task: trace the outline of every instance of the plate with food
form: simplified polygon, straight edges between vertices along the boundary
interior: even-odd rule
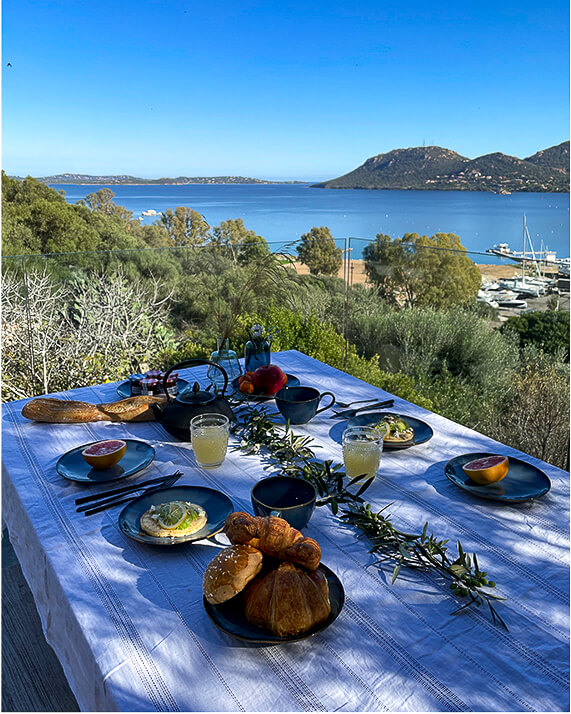
[[[149,465],[155,457],[155,449],[147,442],[131,439],[112,439],[88,443],[70,450],[60,457],[56,464],[56,470],[58,474],[69,480],[88,483],[112,481],[122,479],[137,473]]]
[[[286,373],[277,366],[272,364],[258,368],[252,372],[248,372],[232,380],[231,384],[234,390],[233,397],[240,399],[259,401],[266,401],[272,399],[277,392],[282,388],[286,386],[292,387],[300,385],[300,380],[293,375]]]
[[[207,538],[221,531],[226,518],[233,510],[232,502],[227,496],[219,491],[205,487],[180,485],[148,492],[128,503],[118,516],[119,528],[127,536],[142,543],[166,546],[195,541]]]
[[[433,437],[433,430],[428,424],[414,417],[390,412],[371,412],[373,413],[359,415],[348,421],[347,427],[358,426],[372,426],[378,429],[383,435],[383,449],[404,449],[427,442]]]
[[[216,605],[209,603],[205,595],[203,599],[204,607],[209,618],[219,629],[239,639],[253,643],[269,645],[297,641],[311,637],[324,630],[334,622],[340,613],[344,605],[345,595],[341,581],[334,572],[321,562],[317,570],[313,574],[296,567],[296,581],[298,573],[303,578],[311,579],[327,586],[330,609],[327,615],[320,621],[301,632],[294,634],[278,635],[265,628],[252,623],[246,615],[247,598],[249,594],[240,594],[226,602]],[[270,571],[264,568],[258,578],[270,577],[278,570]],[[282,564],[286,570],[290,571],[295,567],[290,564]],[[250,604],[251,611],[255,608],[257,604]],[[280,587],[278,583],[273,589],[279,591]],[[265,584],[263,583],[258,587],[263,588]]]
[[[321,562],[321,549],[317,542],[289,525],[284,519],[277,517],[254,517],[242,511],[228,515],[224,529],[231,545],[217,553],[206,568],[203,581],[203,603],[207,614],[214,624],[228,634],[248,642],[268,645],[299,640],[315,635],[331,625],[341,612],[345,597],[343,587],[337,575]]]
[[[123,398],[127,398],[144,394],[150,394],[153,396],[159,396],[165,393],[162,388],[162,375],[154,377],[147,377],[143,374],[136,374],[130,376],[128,380],[123,382],[118,385],[117,390],[118,395]],[[180,378],[176,376],[166,384],[170,395],[174,396],[188,386],[189,382]]]
[[[516,503],[532,500],[543,496],[550,490],[551,482],[545,473],[535,466],[515,457],[485,452],[475,452],[461,455],[450,460],[445,466],[445,474],[450,481],[461,488],[475,495],[486,499],[510,503]]]

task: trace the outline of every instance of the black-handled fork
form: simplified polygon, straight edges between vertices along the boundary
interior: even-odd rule
[[[358,408],[335,412],[330,418],[334,419],[335,418],[349,419],[355,416],[359,413],[363,411],[373,410],[382,408],[391,407],[394,405],[394,399],[387,399],[389,400],[382,401],[375,404],[371,404]]]
[[[111,496],[107,492],[107,497],[97,502],[79,506],[76,510],[78,512],[83,512],[86,517],[121,504],[126,503],[141,495],[145,495],[154,491],[169,488],[174,485],[183,474],[178,470],[175,474],[157,479],[153,479],[154,483],[146,482],[142,484],[134,485],[130,488],[122,489],[116,489],[116,491],[121,491],[121,493]],[[126,498],[117,498],[125,494]],[[142,493],[137,494],[138,490]]]

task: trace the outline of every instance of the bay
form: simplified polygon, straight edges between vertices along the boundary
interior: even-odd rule
[[[212,227],[224,220],[242,218],[246,227],[264,237],[274,252],[282,249],[315,226],[328,226],[339,245],[343,247],[345,238],[352,237],[352,258],[361,258],[363,247],[380,232],[395,238],[410,232],[431,236],[438,232],[455,233],[477,263],[501,263],[501,259],[485,254],[485,250],[500,242],[508,243],[513,250],[522,250],[522,223],[525,214],[529,232],[536,250],[547,247],[557,252],[557,257],[569,257],[569,193],[519,193],[504,195],[482,192],[446,191],[403,191],[329,190],[312,188],[308,184],[191,184],[187,185],[108,185],[115,194],[114,201],[132,211],[137,219],[144,210],[155,209],[158,213],[179,206],[187,206],[201,213]],[[103,185],[53,185],[59,190],[63,190],[67,201],[73,203],[100,189]],[[157,221],[156,217],[142,217],[141,222],[147,224]]]

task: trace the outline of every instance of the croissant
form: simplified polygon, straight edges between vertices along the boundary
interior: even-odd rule
[[[296,529],[290,526],[284,519],[272,516],[266,517],[254,517],[244,512],[233,512],[226,518],[224,530],[231,543],[249,545],[272,557],[298,564],[310,570],[316,570],[319,565],[321,554],[320,546],[314,539],[305,537]]]
[[[155,414],[152,408],[153,403],[164,403],[166,396],[147,396],[143,395],[128,398],[109,403],[95,404],[44,397],[36,398],[25,404],[22,410],[22,416],[35,421],[55,423],[83,423],[95,421],[127,422],[138,421],[149,421],[155,419]]]
[[[331,611],[328,583],[321,570],[309,573],[286,561],[265,576],[252,581],[244,591],[245,616],[252,624],[270,630],[273,634],[281,637],[295,635],[305,632],[326,619]]]

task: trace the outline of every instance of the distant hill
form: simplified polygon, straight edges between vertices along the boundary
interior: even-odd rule
[[[354,170],[338,178],[312,185],[321,188],[422,190],[462,190],[507,193],[523,191],[532,192],[569,192],[569,141],[541,151],[524,160],[500,153],[494,153],[470,159],[448,149],[435,146],[399,149],[370,158]]]
[[[48,184],[108,185],[175,185],[198,184],[283,184],[305,183],[298,181],[272,181],[236,176],[200,177],[185,177],[150,179],[141,178],[128,175],[113,175],[109,176],[97,175],[88,175],[73,173],[65,173],[56,175],[36,178],[40,182]]]

